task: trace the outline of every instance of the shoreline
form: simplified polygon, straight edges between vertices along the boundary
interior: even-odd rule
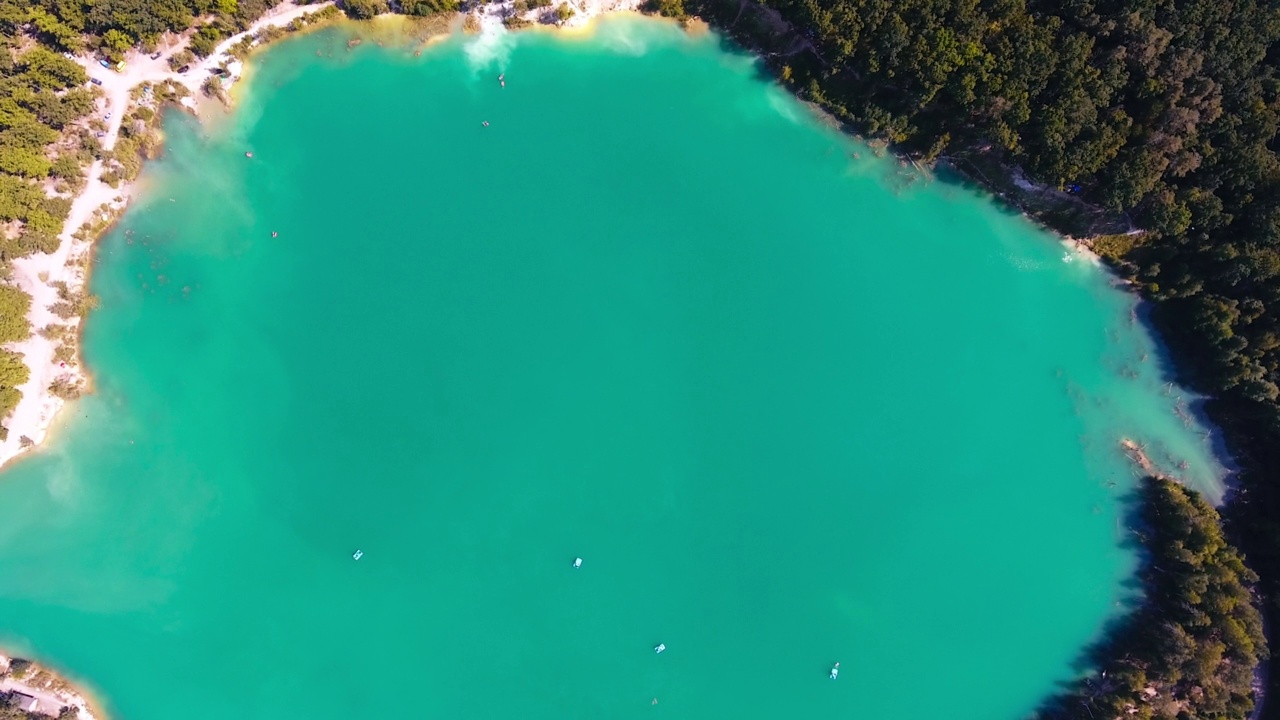
[[[94,242],[124,213],[137,190],[137,179],[120,181],[115,188],[104,181],[104,161],[96,159],[88,170],[84,187],[74,197],[54,254],[39,253],[13,260],[15,284],[33,298],[27,318],[33,332],[28,339],[5,346],[22,354],[31,376],[18,389],[22,398],[5,423],[9,436],[0,442],[0,469],[45,443],[67,399],[50,390],[54,382],[72,389],[71,396],[92,391],[92,376],[83,366],[78,339],[83,327],[83,317],[56,318],[49,308],[59,300],[59,283],[65,283],[64,293],[78,296],[87,290]],[[178,103],[197,117],[202,117],[201,105],[215,99],[234,107],[232,91],[249,71],[235,52],[261,31],[286,25],[336,6],[334,0],[304,6],[290,0],[274,7],[245,30],[221,41],[207,57],[192,63],[185,74],[168,68],[169,57],[188,48],[191,31],[175,36],[166,33],[158,59],[132,49],[126,55],[126,70],[118,72],[102,67],[88,54],[74,58],[91,79],[100,80],[104,98],[84,122],[102,121],[108,126],[102,145],[108,152],[116,147],[125,117],[139,103],[131,93],[140,86],[172,83],[190,93]],[[574,13],[565,21],[554,20],[555,6],[517,12],[514,0],[473,4],[458,13],[464,32],[474,33],[549,30],[576,34],[588,31],[604,15],[640,13],[644,0],[564,0]],[[1079,260],[1110,270],[1107,262],[1095,251],[1088,239],[1055,232],[1012,201],[1027,219],[1054,234],[1065,249],[1064,261]],[[55,357],[59,342],[40,333],[40,329],[59,324],[77,335],[72,361],[62,362]],[[219,67],[229,73],[216,91],[202,99],[204,85]],[[1010,202],[1003,194],[993,189],[995,201]],[[272,42],[273,38],[249,45],[254,50]],[[797,96],[821,114],[825,109]],[[520,22],[515,29],[506,28],[511,18]],[[682,25],[702,20],[692,17],[682,21]],[[794,95],[796,90],[783,83],[782,87]],[[938,164],[952,165],[944,156]]]
[[[21,659],[7,650],[0,649],[0,692],[16,692],[35,699],[39,704],[33,712],[48,714],[52,710],[54,716],[62,717],[59,713],[69,707],[75,707],[78,720],[104,720],[105,716],[101,711],[95,712],[93,708],[97,707],[83,690],[51,668],[29,660]]]
[[[59,283],[66,283],[62,292],[81,293],[87,292],[95,241],[121,217],[140,190],[140,180],[121,181],[115,188],[103,180],[105,162],[96,159],[85,174],[85,186],[72,196],[72,205],[54,253],[41,253],[14,260],[14,283],[33,298],[28,316],[32,331],[31,338],[5,346],[22,354],[31,376],[19,389],[23,398],[5,423],[10,435],[0,443],[0,468],[31,454],[51,437],[64,407],[71,401],[50,390],[54,382],[67,382],[86,392],[92,392],[92,376],[84,366],[78,339],[73,360],[62,364],[56,357],[58,341],[39,332],[50,325],[66,325],[79,337],[86,323],[83,314],[64,320],[49,309],[60,300]],[[285,25],[335,6],[333,1],[301,6],[290,0],[270,10],[247,29],[220,42],[209,56],[192,63],[189,72],[181,74],[166,67],[168,57],[187,48],[190,32],[176,38],[156,61],[132,49],[127,55],[129,68],[122,74],[105,69],[86,56],[74,58],[91,77],[103,80],[104,99],[86,121],[102,120],[108,127],[102,144],[107,151],[115,148],[126,116],[141,103],[132,98],[132,91],[144,84],[176,83],[192,93],[179,103],[195,116],[205,119],[200,107],[215,99],[234,107],[232,90],[249,74],[249,63],[235,56],[236,46],[264,29]],[[583,33],[606,14],[640,12],[639,0],[566,0],[575,13],[562,22],[546,22],[554,7],[517,13],[511,0],[489,4],[480,4],[458,13],[456,17],[477,23],[475,32],[514,32],[520,29]],[[1113,267],[1093,249],[1089,239],[1058,232],[1024,211],[1023,217],[1053,235],[1064,247],[1064,262],[1081,260],[1115,275]],[[47,667],[31,666],[49,674],[60,688],[49,691],[77,708],[80,719],[99,720],[104,716],[92,712],[85,693]],[[1180,481],[1157,470],[1137,443],[1124,437],[1118,445],[1134,464],[1153,476]],[[202,86],[219,66],[231,70],[219,90],[205,99]],[[991,184],[982,183],[994,193],[994,201],[1019,209]],[[532,24],[508,29],[505,20],[517,17]],[[0,648],[0,669],[8,666],[12,656]],[[1229,462],[1232,457],[1215,443],[1214,454]],[[1141,303],[1146,301],[1134,288],[1123,288]],[[794,88],[783,83],[781,87],[805,104]],[[269,44],[270,40],[253,44],[253,50]],[[0,690],[13,690],[0,680]],[[1200,417],[1212,431],[1219,429]],[[1158,339],[1153,325],[1147,330]]]
[[[31,376],[18,389],[22,397],[5,423],[9,435],[0,444],[0,468],[45,443],[62,408],[70,401],[62,396],[92,390],[91,378],[84,366],[77,341],[71,362],[57,360],[58,341],[39,332],[49,326],[63,326],[78,336],[84,324],[80,315],[62,319],[50,310],[63,293],[78,297],[86,291],[95,237],[122,215],[137,188],[137,180],[120,181],[114,188],[104,179],[105,165],[101,159],[93,161],[86,174],[84,187],[72,197],[71,207],[62,229],[57,249],[51,254],[39,253],[13,260],[15,285],[33,298],[27,318],[31,328],[31,337],[5,347],[22,354]],[[132,49],[128,54],[124,73],[105,69],[89,56],[75,57],[90,78],[100,80],[103,96],[85,122],[100,120],[108,125],[101,143],[106,151],[115,149],[125,117],[137,103],[131,97],[135,87],[173,82],[191,93],[180,104],[198,115],[199,107],[193,97],[201,92],[204,80],[225,63],[234,67],[231,86],[244,67],[229,51],[248,36],[267,28],[281,26],[333,6],[333,1],[300,6],[291,1],[275,7],[244,31],[222,41],[209,56],[191,65],[187,73],[178,73],[167,66],[168,57],[187,48],[190,32],[176,38],[168,38],[160,57],[155,59]],[[83,236],[81,231],[96,224],[103,224],[92,236]],[[57,382],[72,393],[55,393],[51,388]]]
[[[46,443],[63,407],[84,392],[92,392],[92,378],[82,361],[78,339],[84,325],[84,317],[58,318],[49,308],[60,301],[60,292],[78,297],[87,291],[94,243],[124,213],[137,190],[138,179],[120,180],[114,188],[103,178],[107,171],[103,160],[95,160],[87,171],[83,188],[71,197],[71,207],[53,254],[38,253],[13,260],[15,284],[33,299],[27,317],[32,333],[28,339],[5,346],[21,354],[30,374],[27,382],[17,388],[22,398],[4,422],[8,436],[0,442],[0,469]],[[233,106],[231,91],[247,73],[246,64],[234,54],[240,44],[265,30],[284,26],[336,6],[334,1],[303,5],[291,0],[274,7],[245,30],[221,41],[208,56],[191,64],[184,74],[169,68],[168,58],[188,48],[191,30],[177,36],[166,34],[156,59],[135,49],[126,53],[126,69],[120,73],[101,66],[89,54],[74,57],[90,79],[99,81],[102,97],[84,122],[102,121],[107,127],[101,142],[105,151],[115,150],[125,118],[139,102],[132,97],[135,88],[173,83],[189,92],[178,104],[200,118],[202,104],[214,99]],[[514,0],[492,3],[477,3],[459,12],[464,28],[472,21],[476,32],[509,32],[504,20],[522,18],[527,29],[586,32],[597,19],[607,14],[639,12],[643,0],[565,0],[574,13],[567,20],[551,22],[555,7],[516,12]],[[68,362],[56,358],[59,342],[40,333],[41,329],[57,325],[75,334],[74,357]],[[204,85],[220,67],[228,72],[218,90],[202,100]],[[262,48],[267,42],[254,42],[249,49]],[[54,392],[54,384],[70,392]]]

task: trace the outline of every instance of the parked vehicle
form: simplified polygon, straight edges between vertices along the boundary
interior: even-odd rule
[[[104,83],[99,79],[95,78],[91,78],[90,80],[93,84],[101,86]]]

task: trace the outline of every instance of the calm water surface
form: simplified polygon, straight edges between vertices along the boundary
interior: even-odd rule
[[[114,718],[716,718],[838,717],[971,720],[1018,719],[1056,685],[1130,592],[1123,499],[1134,479],[1116,441],[1134,436],[1210,491],[1218,472],[1198,428],[1184,426],[1150,340],[1106,277],[1024,222],[958,185],[916,179],[824,126],[715,38],[641,20],[613,20],[584,37],[534,33],[452,38],[414,57],[411,47],[346,46],[350,29],[328,30],[267,51],[235,115],[208,128],[171,116],[167,157],[149,168],[150,191],[102,243],[85,351],[99,392],[76,405],[48,451],[7,471],[0,483],[0,640],[87,679]]]

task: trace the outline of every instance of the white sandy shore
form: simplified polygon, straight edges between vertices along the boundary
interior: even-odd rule
[[[575,13],[565,22],[556,24],[559,28],[569,29],[586,27],[596,18],[609,13],[638,11],[644,0],[564,0]],[[476,5],[468,12],[481,21],[482,31],[488,31],[496,25],[501,26],[503,18],[516,14],[511,1]],[[553,0],[551,6],[528,11],[520,17],[535,23],[550,23],[560,2]]]
[[[116,189],[102,181],[103,165],[96,160],[90,168],[84,189],[74,199],[55,253],[38,254],[13,261],[15,283],[33,297],[28,319],[34,332],[30,338],[6,347],[22,354],[31,374],[28,382],[18,388],[23,397],[5,423],[9,433],[0,446],[0,466],[42,442],[64,402],[49,392],[50,385],[59,378],[85,386],[88,378],[78,363],[63,367],[53,359],[58,342],[40,336],[37,331],[55,322],[76,327],[79,319],[63,321],[48,309],[59,300],[55,283],[64,282],[72,293],[82,292],[87,278],[80,259],[90,250],[89,244],[72,236],[106,204],[121,208],[129,200],[131,187],[125,183]],[[290,2],[278,6],[256,22],[249,30],[223,41],[206,59],[192,64],[187,73],[179,74],[168,68],[168,57],[186,47],[189,37],[174,37],[157,60],[136,52],[127,55],[125,72],[119,73],[106,69],[90,56],[76,58],[92,78],[102,81],[103,96],[95,116],[106,121],[108,130],[101,140],[104,149],[114,148],[122,122],[129,109],[131,90],[141,83],[178,82],[196,94],[211,71],[229,62],[234,73],[240,65],[227,56],[227,51],[247,35],[267,27],[288,24],[296,18],[328,7],[331,3],[300,6]]]
[[[0,466],[43,442],[64,401],[50,393],[49,386],[59,378],[87,388],[89,378],[77,362],[63,367],[53,359],[58,342],[39,336],[39,330],[55,322],[77,328],[79,320],[62,321],[48,309],[59,300],[55,283],[63,282],[72,293],[83,292],[87,278],[81,258],[90,251],[90,242],[76,240],[73,235],[106,205],[116,212],[129,201],[131,186],[126,183],[115,189],[102,181],[103,165],[97,161],[90,167],[85,188],[75,197],[56,252],[31,256],[14,261],[14,281],[34,299],[28,317],[34,334],[28,339],[6,347],[22,354],[30,370],[30,380],[19,388],[23,397],[5,423],[9,436],[0,443]],[[158,59],[135,51],[127,54],[125,71],[118,72],[102,67],[91,55],[77,58],[90,77],[100,81],[103,94],[95,117],[108,125],[101,144],[107,149],[114,148],[123,120],[130,108],[131,91],[140,84],[173,81],[184,86],[197,98],[202,85],[214,70],[225,66],[232,76],[224,85],[236,80],[243,69],[227,52],[245,37],[267,27],[287,25],[295,19],[328,8],[332,2],[301,6],[291,1],[275,7],[244,32],[222,41],[208,57],[192,64],[182,75],[168,68],[169,57],[187,47],[191,33],[165,37]],[[559,27],[580,28],[607,13],[636,11],[642,0],[566,0],[575,13]],[[482,33],[505,33],[501,19],[515,14],[512,1],[474,5],[466,11],[478,20]],[[555,6],[525,12],[522,17],[533,22],[547,22],[555,11]],[[194,110],[194,100],[184,101]]]

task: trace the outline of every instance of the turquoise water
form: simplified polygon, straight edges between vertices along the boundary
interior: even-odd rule
[[[958,185],[915,178],[823,125],[716,38],[641,20],[610,20],[585,37],[535,33],[452,38],[423,52],[366,43],[348,52],[346,27],[284,43],[265,53],[234,115],[208,128],[171,116],[167,157],[148,168],[149,191],[102,244],[92,285],[102,299],[84,338],[98,393],[74,405],[47,451],[6,471],[0,486],[0,644],[38,655],[88,683],[114,718],[489,718],[774,717],[1019,718],[1073,671],[1072,663],[1131,594],[1122,499],[1134,481],[1117,439],[1135,437],[1205,490],[1216,490],[1217,467],[1198,428],[1185,425],[1129,298],[1051,238]]]

